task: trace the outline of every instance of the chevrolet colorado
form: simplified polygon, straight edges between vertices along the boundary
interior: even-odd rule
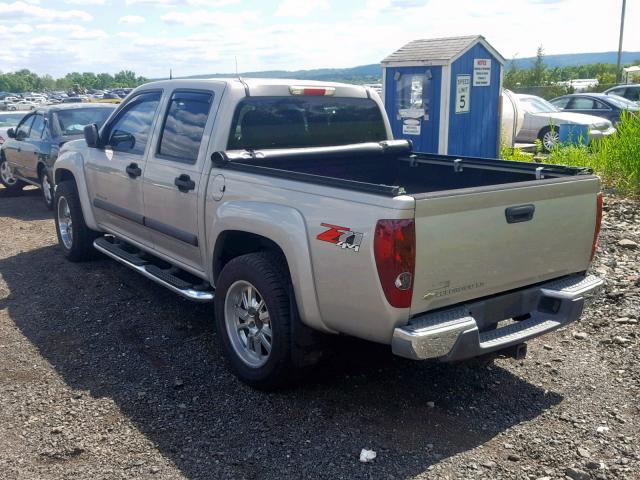
[[[394,140],[379,96],[368,88],[334,83],[237,79],[160,81],[137,88],[101,126],[85,126],[85,139],[66,143],[54,167],[56,228],[62,250],[72,262],[89,259],[94,248],[176,293],[198,302],[213,301],[216,326],[223,349],[235,374],[257,388],[275,388],[318,358],[317,336],[342,333],[390,345],[394,354],[413,359],[461,360],[495,352],[522,352],[524,342],[578,319],[587,298],[603,281],[586,273],[597,244],[602,206],[598,178],[583,168],[413,153],[408,142]]]

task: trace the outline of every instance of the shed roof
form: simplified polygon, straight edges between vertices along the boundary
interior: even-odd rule
[[[419,62],[426,61],[447,63],[457,58],[476,43],[479,42],[483,43],[499,61],[504,64],[504,58],[492,47],[486,41],[482,35],[472,35],[470,36],[464,36],[430,39],[421,39],[412,41],[402,47],[398,50],[386,57],[382,62],[382,64],[400,62]]]

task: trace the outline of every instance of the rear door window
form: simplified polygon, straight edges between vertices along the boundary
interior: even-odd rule
[[[250,97],[242,100],[235,111],[228,143],[228,149],[247,149],[296,148],[320,146],[343,145],[367,142],[377,142],[386,140],[387,136],[383,117],[376,102],[367,98],[354,98],[315,96],[291,97]]]
[[[158,155],[176,161],[192,164],[196,162],[205,127],[213,100],[213,93],[205,92],[177,91],[172,95],[165,119],[158,148]]]
[[[29,135],[29,138],[34,139],[41,139],[43,135],[45,127],[45,121],[43,116],[38,114],[34,116],[34,118]]]
[[[594,100],[590,98],[578,97],[574,97],[571,102],[568,108],[572,110],[593,110],[595,107]]]

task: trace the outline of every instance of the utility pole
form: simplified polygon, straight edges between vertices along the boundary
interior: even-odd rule
[[[624,28],[625,16],[626,4],[626,0],[622,0],[622,8],[620,28],[620,32],[618,53],[617,57],[616,78],[616,83],[621,83],[621,61],[623,41]]]

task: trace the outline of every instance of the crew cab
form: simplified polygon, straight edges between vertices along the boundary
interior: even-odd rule
[[[27,183],[40,187],[46,207],[51,209],[53,205],[53,189],[51,171],[61,146],[71,140],[82,138],[84,126],[88,124],[102,124],[114,109],[112,104],[93,104],[82,106],[60,106],[40,107],[31,113],[24,115],[16,127],[7,129],[7,137],[0,148],[0,182],[6,188],[15,190],[22,189]]]
[[[343,334],[389,345],[395,354],[412,359],[461,360],[497,352],[521,355],[526,341],[578,319],[585,301],[603,281],[586,273],[596,248],[602,207],[599,179],[588,169],[412,152],[409,142],[393,139],[381,100],[374,91],[360,86],[305,81],[236,79],[174,80],[150,83],[134,90],[101,127],[85,126],[85,139],[66,143],[54,167],[56,229],[62,251],[72,262],[90,259],[95,249],[169,289],[196,302],[213,302],[218,336],[231,367],[240,379],[258,388],[275,388],[318,359],[325,334]]]

